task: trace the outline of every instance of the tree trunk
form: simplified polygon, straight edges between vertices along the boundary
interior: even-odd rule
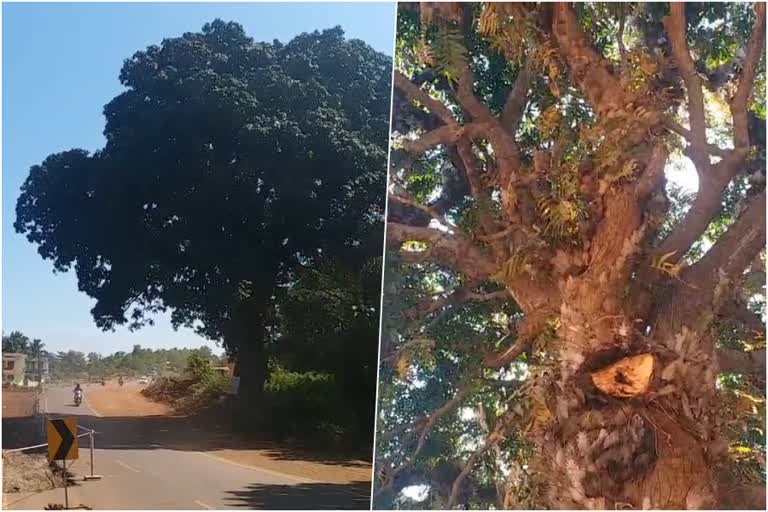
[[[254,301],[246,301],[235,307],[227,343],[237,347],[237,361],[239,372],[239,383],[235,409],[235,425],[241,429],[250,429],[254,426],[259,425],[263,408],[264,388],[267,377],[267,361],[265,349],[265,317],[266,303]]]
[[[715,379],[718,368],[713,339],[708,335],[718,299],[707,301],[707,287],[684,273],[680,279],[656,275],[646,277],[647,290],[632,290],[631,277],[637,249],[647,232],[641,212],[644,205],[630,185],[609,191],[604,198],[605,214],[597,227],[587,254],[588,267],[583,273],[560,277],[559,326],[555,348],[559,362],[559,369],[550,379],[540,379],[546,410],[534,414],[541,420],[533,437],[549,503],[555,508],[617,509],[689,509],[716,508],[718,501],[714,472],[720,454],[709,448],[716,443],[712,409],[716,399]],[[653,151],[649,151],[644,158],[647,169],[653,165]],[[638,296],[651,290],[651,298]]]
[[[533,438],[538,448],[536,464],[547,500],[553,508],[619,509],[690,509],[717,508],[719,500],[715,473],[723,451],[714,448],[728,446],[717,439],[714,426],[716,359],[712,339],[688,327],[690,318],[672,304],[657,304],[658,318],[650,323],[657,328],[647,334],[639,330],[632,311],[622,309],[609,314],[603,309],[588,310],[598,292],[586,281],[571,281],[571,301],[562,305],[558,344],[560,359],[560,376],[541,383],[546,395],[547,410],[534,412],[541,422],[535,426]]]

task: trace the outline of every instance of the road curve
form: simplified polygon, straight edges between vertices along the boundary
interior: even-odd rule
[[[102,418],[88,406],[87,394],[81,407],[74,407],[71,388],[54,387],[47,390],[41,398],[41,411],[51,417],[75,417],[81,427],[97,431],[94,455],[95,474],[103,476],[101,480],[82,481],[90,473],[88,436],[80,438],[79,459],[67,467],[74,475],[75,485],[69,488],[69,506],[83,504],[94,509],[157,509],[162,510],[193,509],[369,509],[368,483],[344,485],[322,483],[249,466],[243,466],[212,457],[196,447],[176,438],[185,418]],[[40,509],[49,503],[63,503],[64,493],[62,488],[35,494],[7,495],[7,508],[19,510]]]

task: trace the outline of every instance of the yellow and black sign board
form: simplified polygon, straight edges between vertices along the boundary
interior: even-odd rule
[[[48,436],[48,456],[49,460],[78,460],[79,452],[76,421],[73,417],[68,419],[52,419],[48,420],[47,430]]]

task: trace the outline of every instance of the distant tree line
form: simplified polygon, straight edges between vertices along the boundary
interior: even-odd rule
[[[155,372],[160,373],[179,372],[186,368],[191,355],[195,355],[214,366],[226,364],[226,358],[218,358],[209,347],[203,346],[194,349],[186,348],[158,349],[154,350],[135,345],[130,352],[119,351],[106,356],[96,352],[85,353],[75,350],[51,352],[42,349],[46,345],[39,339],[32,340],[19,331],[13,331],[8,335],[2,334],[2,352],[7,353],[23,353],[29,356],[47,356],[50,360],[50,370],[52,379],[87,378],[108,378],[120,375],[142,375]]]

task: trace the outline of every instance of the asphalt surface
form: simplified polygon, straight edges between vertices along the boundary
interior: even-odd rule
[[[41,396],[40,411],[50,417],[75,417],[82,433],[89,429],[95,430],[94,473],[103,477],[99,480],[84,481],[83,477],[90,474],[90,454],[88,436],[80,438],[79,460],[67,462],[67,470],[71,472],[73,484],[68,490],[70,507],[82,504],[95,509],[158,509],[162,510],[195,509],[369,509],[369,483],[363,482],[345,485],[317,482],[260,468],[240,465],[210,456],[200,449],[198,440],[202,434],[182,418],[153,417],[131,418],[100,417],[88,405],[86,387],[84,403],[78,408],[72,402],[73,395],[71,388],[50,388]],[[64,489],[55,489],[33,494],[10,494],[5,496],[5,509],[39,510],[49,503],[64,503]]]

